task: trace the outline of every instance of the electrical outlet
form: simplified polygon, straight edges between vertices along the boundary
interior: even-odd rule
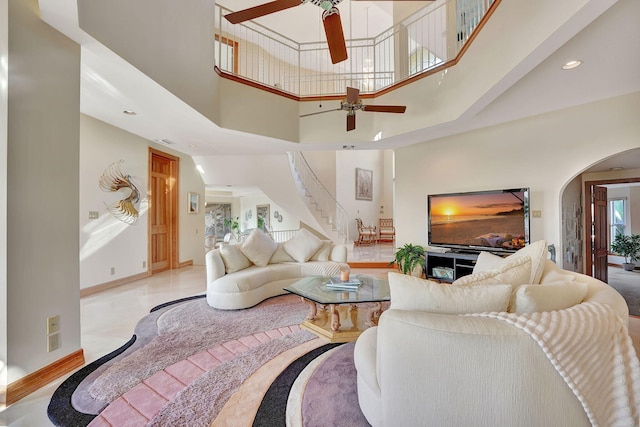
[[[110,270],[110,274],[113,275],[115,274],[115,267],[111,267]]]
[[[98,219],[99,217],[99,212],[97,211],[89,211],[89,219]]]
[[[53,333],[55,334],[48,335],[47,338],[47,352],[51,352],[60,348],[60,333]]]
[[[59,315],[55,315],[48,318],[47,319],[47,334],[53,334],[59,332],[60,328],[59,321]]]
[[[142,261],[142,268],[146,268],[146,261]]]
[[[532,217],[536,218],[540,218],[541,216],[541,210],[532,210]]]

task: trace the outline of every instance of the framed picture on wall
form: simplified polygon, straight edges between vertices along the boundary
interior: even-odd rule
[[[373,198],[372,179],[373,171],[359,168],[356,168],[355,184],[356,186],[356,200],[366,200],[371,201]]]
[[[265,230],[270,230],[270,204],[265,204],[256,206],[257,223],[258,228]]]
[[[188,195],[188,213],[191,214],[198,214],[199,212],[199,208],[200,202],[198,193],[189,192]]]

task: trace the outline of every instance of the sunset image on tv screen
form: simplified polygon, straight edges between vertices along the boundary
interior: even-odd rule
[[[512,249],[524,246],[525,227],[524,192],[505,192],[431,196],[429,200],[430,204],[430,243],[472,246],[481,246],[505,249]]]

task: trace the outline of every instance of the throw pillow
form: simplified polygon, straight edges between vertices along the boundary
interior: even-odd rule
[[[391,298],[391,309],[422,311],[443,314],[459,314],[489,312],[495,311],[500,312],[507,310],[512,290],[511,286],[505,284],[491,285],[482,285],[470,287],[443,284],[403,274],[390,272],[388,276]]]
[[[588,284],[577,281],[569,281],[567,282],[558,282],[545,284],[523,285],[518,287],[512,296],[510,306],[510,312],[521,313],[529,313],[560,310],[571,307],[582,302],[587,294],[588,288]]]
[[[322,245],[322,241],[305,229],[300,229],[293,238],[290,239],[283,244],[285,251],[298,262],[301,263],[308,261],[311,257]]]
[[[254,229],[247,238],[240,248],[243,254],[252,262],[256,265],[262,267],[266,266],[274,253],[278,247],[278,243],[261,230],[259,229]]]
[[[322,246],[314,253],[310,259],[312,261],[320,261],[324,262],[329,261],[332,247],[332,241],[322,241]]]
[[[505,263],[508,263],[516,259],[523,257],[530,257],[531,261],[531,275],[530,280],[526,283],[533,284],[539,284],[544,270],[545,263],[547,252],[547,245],[546,241],[542,240],[533,243],[504,258],[484,251],[480,252],[472,273],[477,273],[498,268]]]
[[[531,269],[531,277],[529,283],[532,284],[539,284],[543,273],[548,250],[547,243],[544,239],[530,244],[519,250],[515,253],[505,258],[507,262],[520,257],[530,257],[532,262]]]
[[[222,244],[219,249],[221,256],[225,265],[226,273],[231,273],[242,270],[251,266],[251,261],[245,256],[237,245]]]
[[[504,262],[499,268],[470,274],[455,280],[452,284],[458,286],[472,286],[498,284],[509,284],[514,289],[518,286],[530,283],[531,271],[531,257],[527,256],[523,256],[512,260],[509,262]]]
[[[278,243],[278,246],[276,250],[272,256],[269,262],[269,264],[274,264],[286,262],[294,262],[295,260],[286,252],[282,243]]]
[[[476,273],[484,271],[491,270],[498,268],[505,263],[505,257],[498,256],[486,251],[481,251],[479,254],[475,264],[473,268],[473,273]]]

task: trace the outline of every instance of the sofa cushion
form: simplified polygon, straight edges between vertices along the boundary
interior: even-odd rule
[[[209,288],[207,292],[222,293],[244,293],[253,291],[273,282],[289,279],[296,279],[301,277],[300,266],[298,263],[280,264],[269,265],[265,267],[259,267],[254,265],[230,275],[228,274],[223,277],[216,280]],[[283,287],[289,284],[288,282]]]
[[[269,261],[269,264],[276,264],[286,262],[294,262],[295,260],[286,252],[282,243],[278,243],[277,249],[276,250]]]
[[[332,248],[332,242],[324,240],[320,248],[311,256],[310,261],[329,261]]]
[[[566,282],[576,280],[576,273],[561,269],[556,264],[549,260],[547,260],[540,283],[541,284],[554,283],[562,281]]]
[[[226,273],[231,273],[245,269],[252,265],[251,261],[243,254],[238,245],[222,244],[219,249],[222,258],[225,265]]]
[[[262,267],[266,266],[274,253],[278,247],[278,243],[261,230],[259,229],[254,229],[240,247],[243,254],[254,264]]]
[[[301,263],[308,261],[311,257],[322,245],[322,241],[305,229],[300,229],[295,236],[290,239],[283,244],[285,251],[298,262]]]
[[[498,268],[504,264],[505,258],[501,256],[495,255],[489,252],[485,251],[481,251],[478,256],[473,268],[473,273],[478,273],[483,271],[492,270]]]
[[[529,283],[534,284],[539,284],[543,273],[548,251],[546,240],[539,240],[519,250],[515,253],[505,258],[506,262],[522,257],[531,257],[531,278]]]
[[[317,276],[315,275],[324,276],[339,276],[342,268],[348,267],[348,265],[340,263],[329,261],[309,261],[300,265],[302,276]]]
[[[529,313],[559,310],[566,309],[582,302],[587,293],[588,284],[577,281],[562,281],[558,282],[545,284],[524,285],[520,286],[513,292],[509,311],[517,313]]]
[[[453,286],[470,286],[499,284],[510,284],[514,290],[518,286],[531,283],[531,257],[527,256],[522,256],[503,263],[499,268],[484,271],[476,272],[458,279],[453,282]]]
[[[546,241],[542,240],[533,243],[504,258],[485,251],[480,252],[472,273],[476,273],[489,270],[494,270],[509,262],[522,257],[531,257],[531,268],[529,284],[539,284],[544,270],[547,251],[547,245]]]
[[[388,276],[391,296],[391,309],[422,311],[441,314],[458,314],[500,311],[506,311],[508,306],[512,290],[511,285],[503,284],[468,286],[455,286],[447,284],[442,284],[408,275],[390,272]]]

